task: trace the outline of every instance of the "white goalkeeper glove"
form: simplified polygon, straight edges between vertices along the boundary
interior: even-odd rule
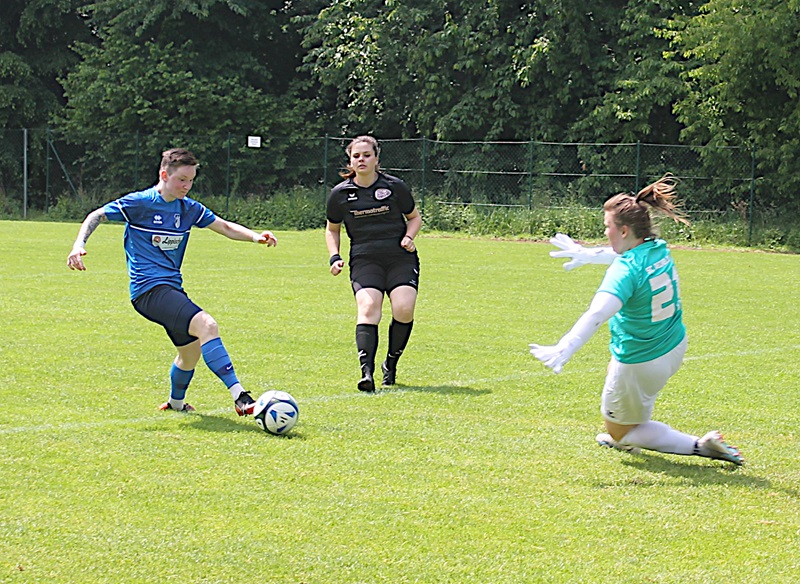
[[[550,239],[550,243],[559,248],[562,251],[551,251],[550,256],[554,258],[571,258],[563,266],[565,270],[569,271],[577,267],[588,264],[610,264],[618,255],[609,247],[586,248],[576,242],[566,234],[558,233],[554,237]]]
[[[565,335],[555,346],[543,346],[536,344],[530,344],[530,353],[556,374],[560,373],[564,366],[575,353],[586,341],[576,336],[572,332]]]
[[[543,346],[536,344],[530,344],[530,353],[539,360],[546,366],[551,369],[557,374],[561,372],[563,367],[569,359],[571,355],[566,354],[566,352],[557,345],[553,346]]]

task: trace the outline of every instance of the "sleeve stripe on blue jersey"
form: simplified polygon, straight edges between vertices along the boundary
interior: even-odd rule
[[[122,214],[126,221],[126,222],[130,224],[130,218],[128,215],[119,203],[120,202],[116,201],[114,203],[117,208],[121,214]]]

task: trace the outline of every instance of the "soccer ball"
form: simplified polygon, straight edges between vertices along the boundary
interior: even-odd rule
[[[271,434],[280,435],[288,433],[296,423],[299,416],[299,408],[297,403],[291,395],[284,391],[270,390],[261,395],[254,406],[253,415],[256,422],[261,429]]]

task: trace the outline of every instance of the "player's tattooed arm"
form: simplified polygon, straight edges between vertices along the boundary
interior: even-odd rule
[[[102,208],[98,208],[87,216],[82,224],[74,245],[77,247],[85,247],[85,245],[91,235],[99,225],[102,222],[107,220]]]
[[[107,220],[101,207],[88,215],[82,224],[72,249],[67,260],[67,266],[72,270],[84,271],[86,269],[82,257],[86,255],[85,244],[88,239],[100,223]]]

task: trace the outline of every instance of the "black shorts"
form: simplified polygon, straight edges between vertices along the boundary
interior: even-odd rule
[[[147,319],[163,326],[172,342],[178,348],[194,342],[198,338],[188,333],[189,323],[196,314],[203,310],[191,301],[185,292],[168,285],[158,285],[134,299],[132,303],[136,311]]]
[[[405,252],[402,254],[360,255],[350,259],[349,266],[351,283],[354,293],[364,288],[373,288],[385,293],[389,293],[399,286],[408,286],[418,289],[420,264],[417,253]]]

